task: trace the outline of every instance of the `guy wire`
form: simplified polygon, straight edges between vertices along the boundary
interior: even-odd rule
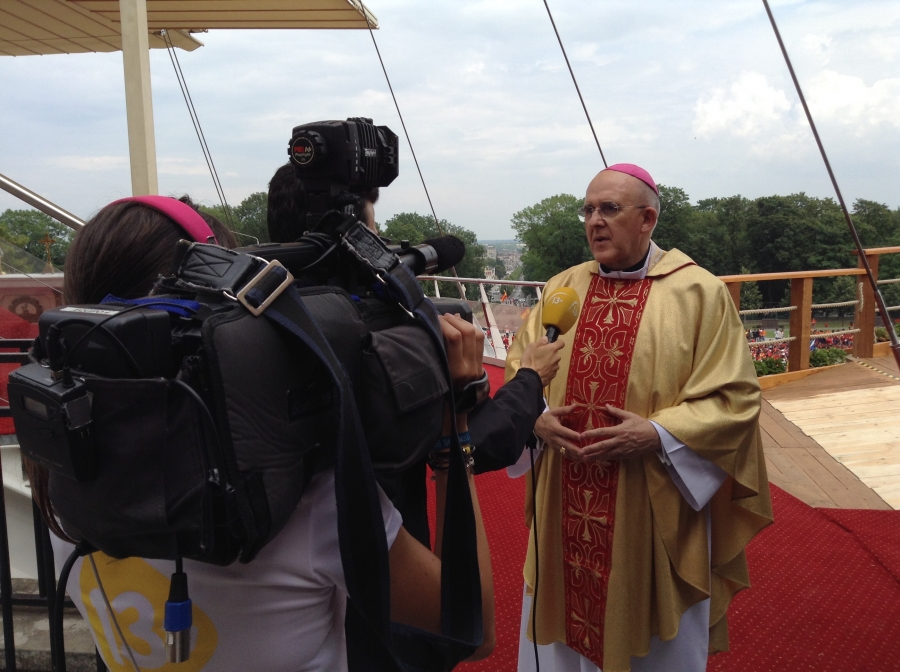
[[[583,98],[573,70],[568,58],[550,9],[547,0],[543,0],[546,9],[561,49],[573,82],[598,149],[600,153],[604,168],[609,168],[601,147],[587,108]]]
[[[97,567],[94,560],[93,553],[86,555],[90,564],[102,598],[107,614],[111,621],[118,635],[126,649],[129,660],[134,668],[135,672],[141,672],[141,671],[135,659],[134,654],[122,631],[103,585],[101,581]],[[108,642],[111,650],[115,643],[115,637],[112,642]]]
[[[182,71],[173,45],[166,30],[163,34],[167,47],[167,51],[174,70],[194,128],[217,193],[224,207],[225,213],[230,226],[234,228],[231,210],[228,204],[207,143],[189,92],[187,84]]]
[[[381,56],[370,20],[368,16],[366,7],[360,3],[362,6],[362,13],[366,20],[367,26],[388,86],[409,147],[427,198],[437,229],[441,236],[445,235],[438,219],[412,144],[386,69],[385,65]],[[457,283],[461,298],[466,299],[466,295],[462,283],[458,282]],[[459,277],[454,264],[450,269],[454,277]]]
[[[762,0],[767,14],[794,84],[819,150],[824,162],[852,237],[874,293],[874,297],[890,340],[892,353],[898,365],[900,365],[900,343],[894,329],[886,305],[866,256],[858,233],[844,200],[805,98],[794,70],[773,14],[767,0]]]

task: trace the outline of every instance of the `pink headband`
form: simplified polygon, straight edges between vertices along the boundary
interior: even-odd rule
[[[607,170],[610,170],[630,175],[642,181],[650,187],[658,196],[659,192],[658,188],[654,180],[646,170],[634,164],[620,163],[608,167]]]
[[[208,243],[210,238],[218,244],[216,237],[205,220],[190,206],[174,198],[154,195],[130,197],[117,200],[113,204],[128,202],[138,202],[150,207],[166,215],[182,228],[195,242]]]

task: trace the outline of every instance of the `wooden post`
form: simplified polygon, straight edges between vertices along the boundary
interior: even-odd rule
[[[132,187],[133,196],[158,194],[158,184],[149,59],[149,44],[146,0],[119,0],[125,87],[126,108]]]
[[[737,310],[740,311],[741,301],[740,295],[742,283],[740,282],[727,282],[726,285]]]
[[[791,280],[791,305],[798,307],[790,313],[790,336],[795,337],[789,346],[788,371],[796,371],[809,369],[809,349],[811,325],[811,314],[813,278],[807,278],[796,278]]]
[[[858,276],[858,283],[862,283],[861,305],[858,304],[855,313],[854,327],[859,328],[861,333],[854,335],[854,345],[853,352],[856,357],[869,358],[873,356],[874,342],[875,317],[877,313],[877,307],[875,303],[874,292],[866,276]],[[866,258],[877,282],[880,254],[867,254]],[[862,258],[858,258],[858,268],[864,268]]]

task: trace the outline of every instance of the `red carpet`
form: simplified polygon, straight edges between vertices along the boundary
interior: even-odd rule
[[[772,487],[776,523],[760,533],[748,548],[752,588],[737,595],[730,611],[731,651],[710,657],[709,672],[875,672],[900,670],[900,512],[814,509],[777,488]],[[497,649],[487,661],[459,666],[460,671],[509,672],[516,670],[522,587],[522,572],[528,532],[523,519],[524,479],[509,480],[503,471],[477,477],[478,494],[491,547],[497,615]],[[493,390],[500,386],[492,374]]]
[[[900,669],[900,519],[900,512],[821,509],[814,509],[773,486],[776,524],[763,531],[751,544],[748,550],[752,588],[737,595],[730,613],[731,651],[711,657],[709,671],[735,671],[857,671],[876,672]]]

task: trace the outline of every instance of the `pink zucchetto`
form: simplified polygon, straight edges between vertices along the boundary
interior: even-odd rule
[[[610,170],[630,175],[642,181],[646,184],[659,196],[659,190],[654,180],[646,170],[634,164],[624,163],[609,166],[606,170]]]

